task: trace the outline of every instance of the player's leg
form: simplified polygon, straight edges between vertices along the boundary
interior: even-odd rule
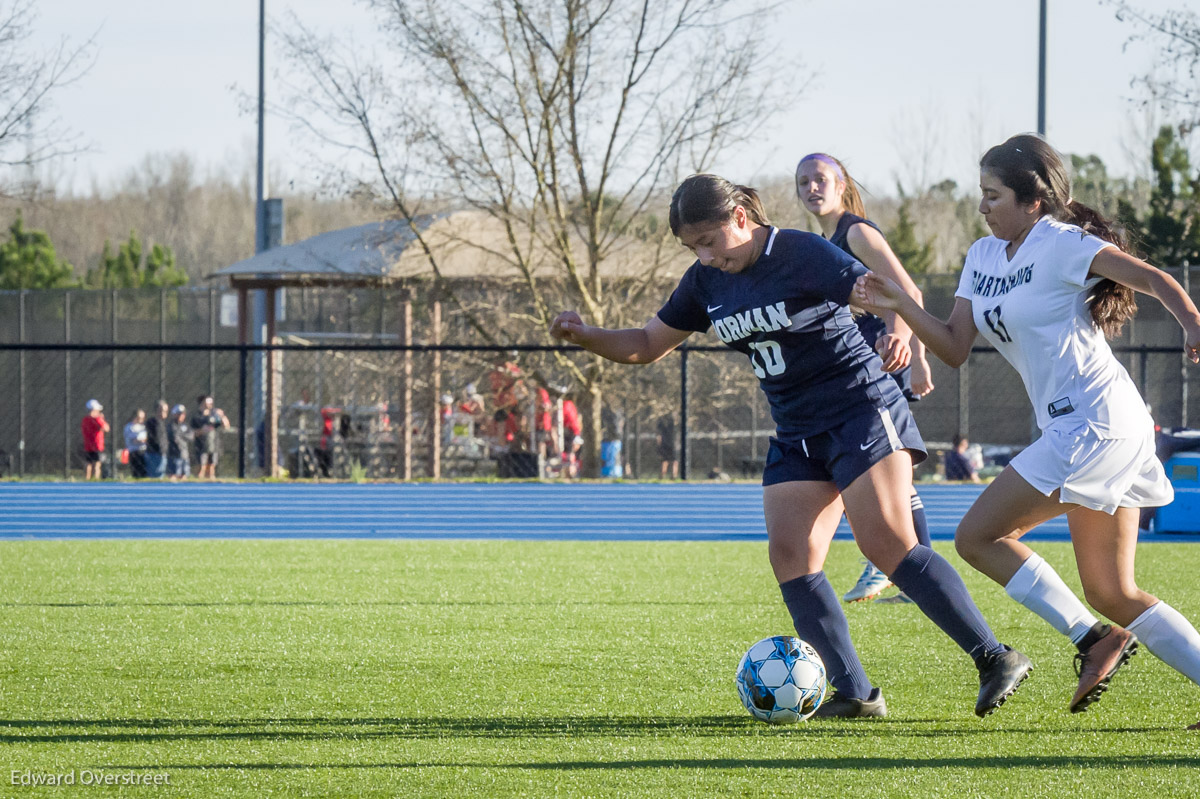
[[[867,557],[889,573],[894,583],[912,599],[925,614],[973,659],[980,673],[980,691],[975,710],[980,717],[992,712],[1010,696],[1032,668],[1024,655],[1000,643],[979,611],[961,578],[949,563],[929,547],[917,544],[911,517],[911,457],[905,449],[891,453],[877,462],[841,491],[856,539]]]
[[[812,645],[821,656],[835,691],[816,712],[820,717],[856,717],[885,715],[886,706],[880,689],[872,686],[864,671],[851,638],[847,621],[836,595],[823,570],[824,562],[843,510],[840,494],[832,483],[820,481],[791,481],[764,486],[764,505],[768,534],[768,547],[772,567],[799,637]]]
[[[1005,587],[1009,596],[1036,614],[1078,645],[1098,624],[1097,619],[1065,584],[1051,566],[1019,540],[1028,530],[1079,506],[1061,503],[1057,490],[1046,496],[1028,482],[1010,466],[989,485],[971,507],[958,526],[955,542],[958,553],[975,568]]]
[[[923,546],[933,548],[923,501],[919,495],[914,489],[910,499],[910,503],[913,522],[917,543]],[[913,600],[900,590],[897,594],[875,600],[879,604],[912,604]]]
[[[1196,683],[1200,683],[1200,635],[1192,624],[1173,607],[1137,587],[1134,573],[1138,512],[1137,508],[1120,508],[1111,516],[1103,512],[1080,508],[1069,516],[1074,546],[1086,597],[1097,610],[1123,626],[1154,655]],[[1100,673],[1103,678],[1103,664],[1095,665],[1085,657],[1080,669]]]

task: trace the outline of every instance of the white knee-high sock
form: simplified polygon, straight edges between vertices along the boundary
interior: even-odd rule
[[[1059,632],[1069,637],[1073,643],[1078,643],[1096,623],[1097,619],[1067,586],[1053,568],[1034,552],[1021,566],[1005,586],[1005,591],[1009,596],[1046,621]]]
[[[1159,601],[1141,614],[1128,628],[1152,654],[1196,683],[1200,684],[1200,634],[1184,616],[1165,602]]]

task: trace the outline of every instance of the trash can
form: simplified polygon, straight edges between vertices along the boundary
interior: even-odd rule
[[[1164,469],[1175,490],[1175,498],[1172,503],[1157,510],[1154,523],[1154,532],[1200,532],[1200,452],[1183,452],[1171,456],[1164,464]]]

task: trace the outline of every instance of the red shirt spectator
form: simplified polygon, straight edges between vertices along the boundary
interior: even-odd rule
[[[497,409],[504,410],[515,408],[520,398],[518,394],[518,382],[522,375],[520,368],[513,362],[500,359],[494,368],[487,374],[493,397],[493,404]]]
[[[562,411],[564,428],[572,438],[581,436],[582,430],[582,426],[577,407],[573,400],[564,398],[563,401]]]
[[[81,425],[85,452],[103,452],[105,448],[105,432],[108,426],[103,416],[95,416],[90,414],[83,417]]]
[[[548,432],[552,430],[553,418],[553,404],[546,388],[539,387],[537,390],[538,398],[537,429],[540,431]]]

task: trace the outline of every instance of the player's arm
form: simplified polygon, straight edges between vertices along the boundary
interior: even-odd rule
[[[558,315],[551,325],[550,332],[553,337],[582,347],[605,358],[619,363],[638,364],[654,363],[684,342],[692,333],[671,328],[655,316],[643,328],[613,329],[597,327],[585,324],[576,312],[566,311]]]
[[[1139,292],[1155,297],[1177,320],[1185,332],[1185,352],[1192,362],[1200,362],[1200,312],[1177,281],[1165,272],[1113,247],[1106,247],[1098,252],[1091,263],[1090,274],[1106,278]]]
[[[847,233],[847,243],[855,257],[873,272],[887,276],[897,284],[918,303],[922,305],[922,293],[903,267],[880,232],[869,225],[859,223],[851,226]],[[923,348],[907,324],[894,311],[882,314],[890,336],[877,344],[887,372],[908,365],[912,354],[918,354],[923,358]]]
[[[913,331],[937,357],[955,369],[967,360],[978,332],[975,326],[970,300],[958,297],[949,320],[943,321],[929,314],[895,283],[879,274],[869,273],[859,278],[851,295],[851,302],[874,313],[881,311],[894,311],[902,317]]]

